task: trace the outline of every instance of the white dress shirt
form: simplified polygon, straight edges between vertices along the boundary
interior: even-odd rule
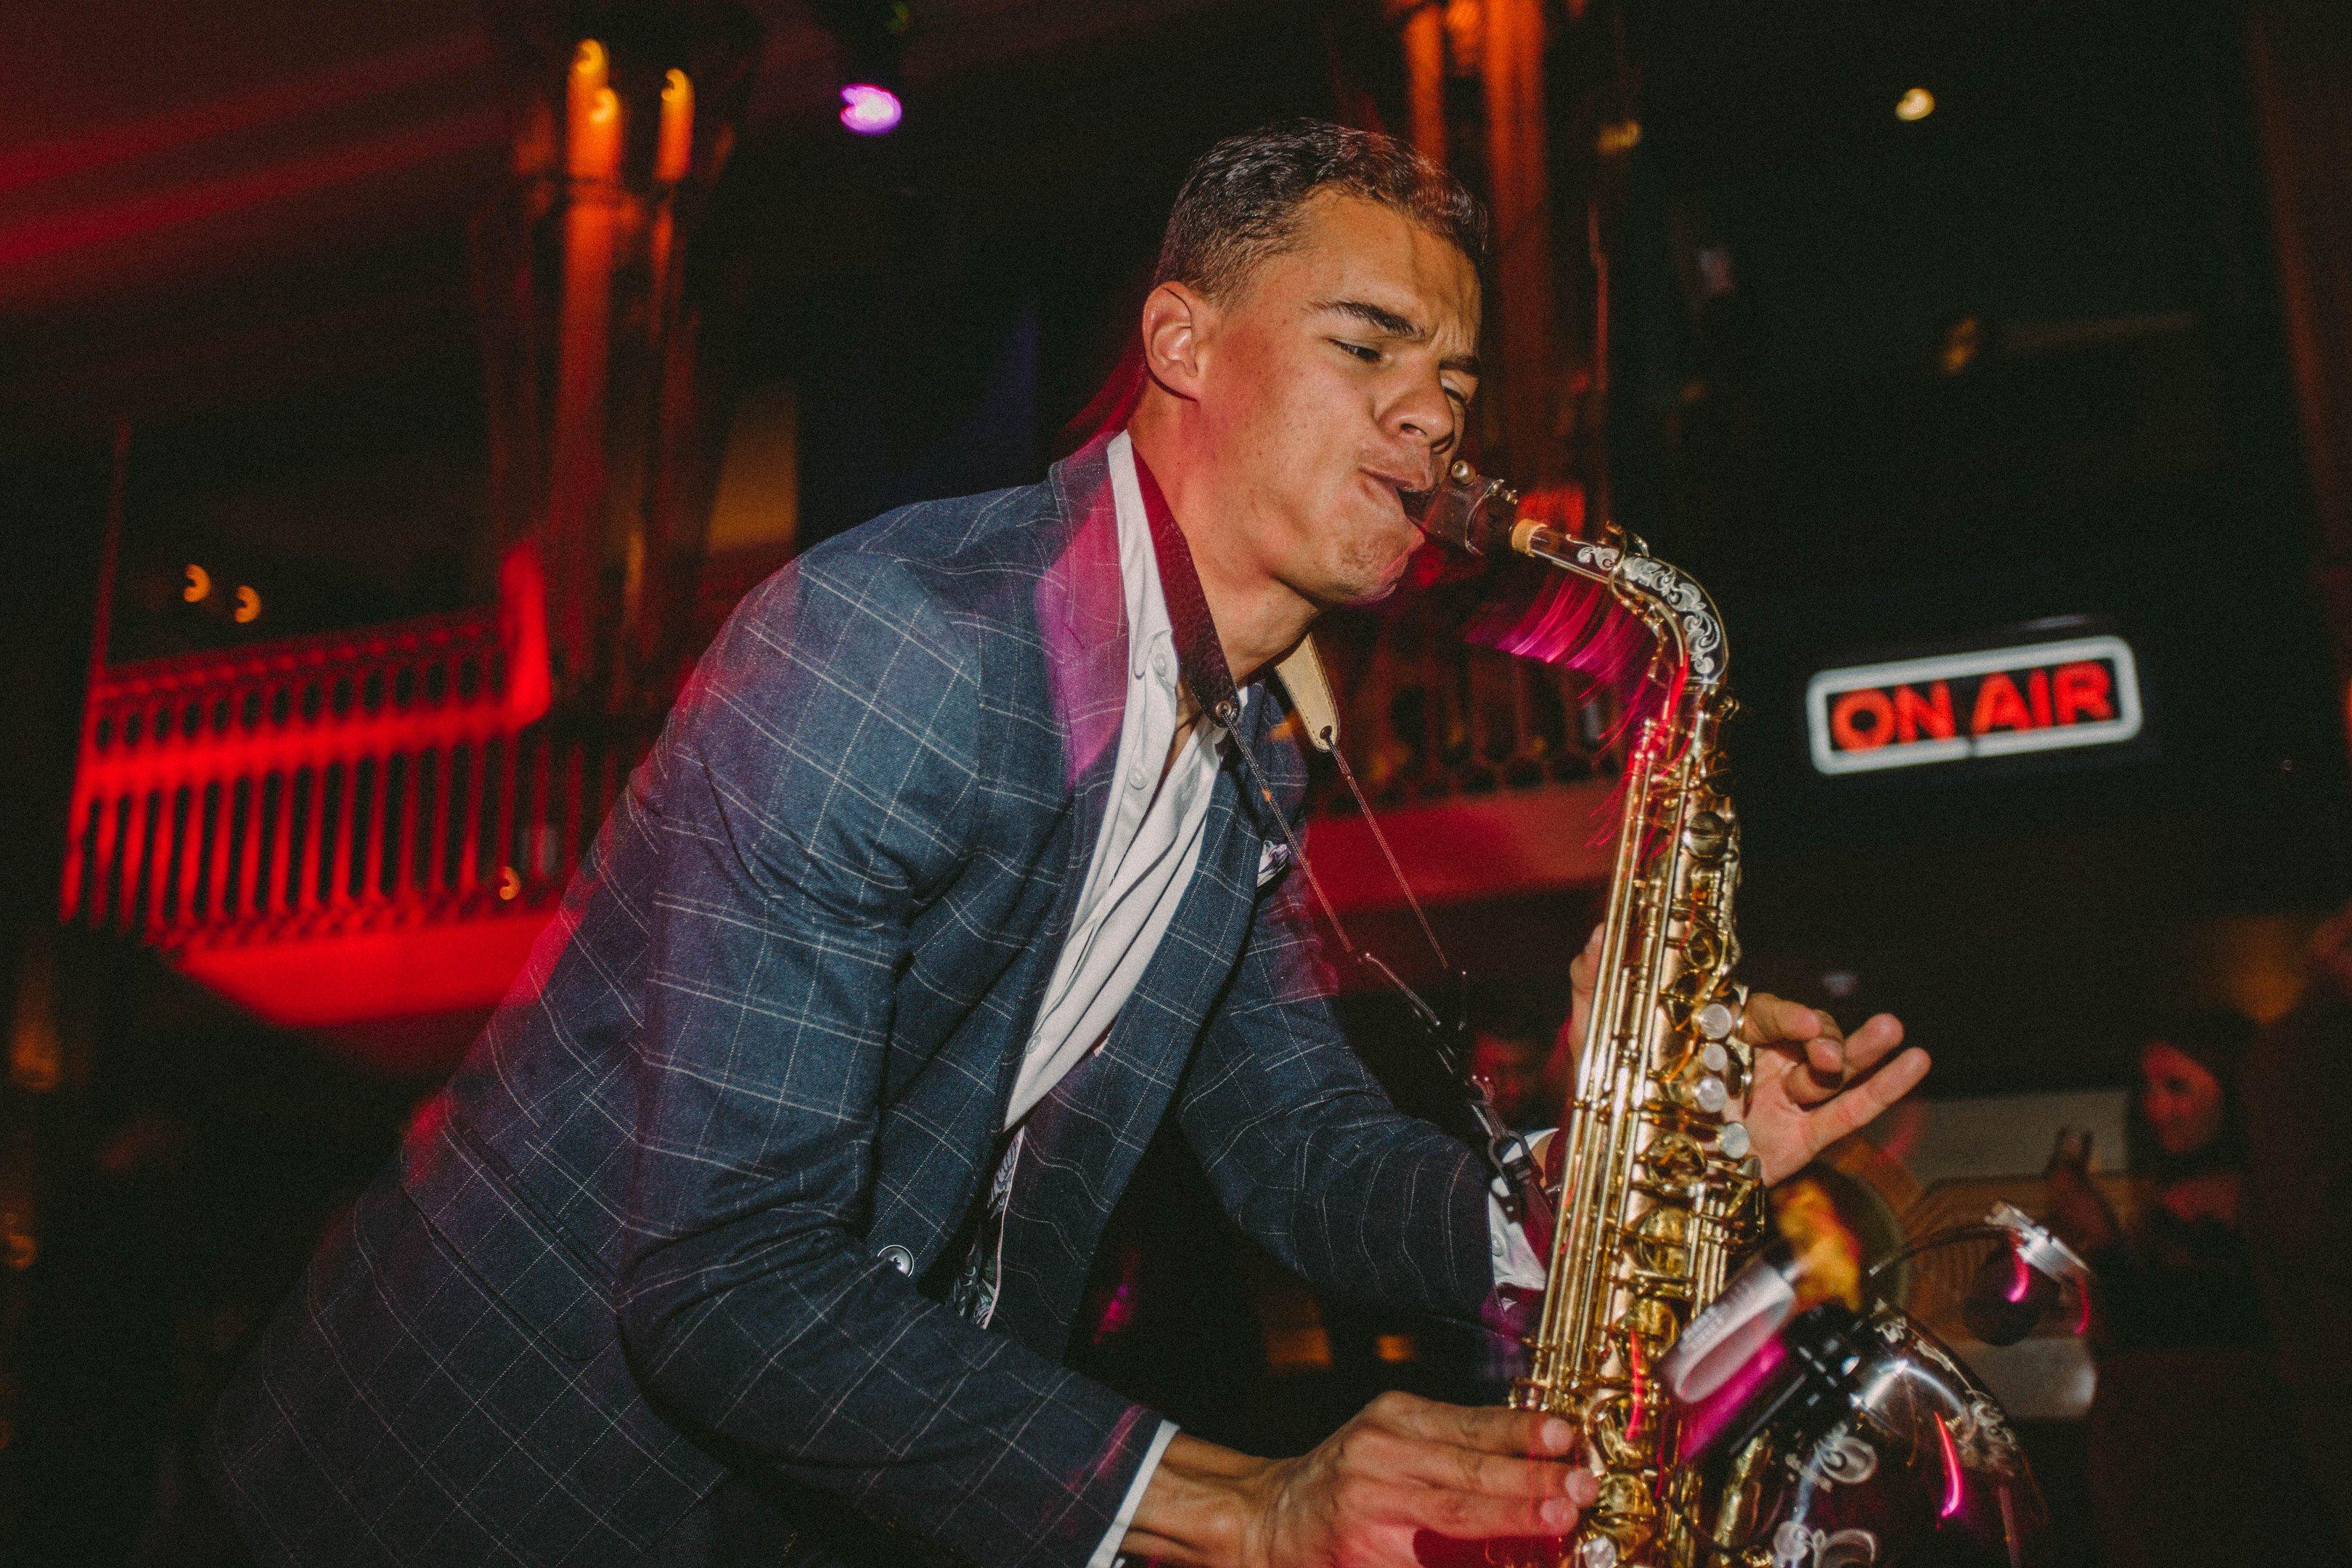
[[[1226,731],[1202,718],[1171,761],[1180,714],[1180,675],[1170,620],[1129,438],[1123,431],[1108,449],[1129,637],[1129,677],[1111,793],[1065,942],[1046,986],[1007,1109],[1005,1127],[1014,1127],[1104,1037],[1154,954],[1196,868]]]
[[[1005,1125],[1012,1131],[1070,1069],[1101,1044],[1156,951],[1196,868],[1227,731],[1201,717],[1171,760],[1180,715],[1180,676],[1172,632],[1129,437],[1122,431],[1107,448],[1129,635],[1129,674],[1112,790],[1066,940],[1046,986],[1009,1102]],[[1524,1236],[1490,1199],[1490,1244],[1498,1280],[1540,1288],[1545,1276]],[[1121,1505],[1087,1568],[1109,1568],[1176,1426],[1163,1420]],[[1017,1142],[1007,1152],[1008,1162],[1018,1157]]]

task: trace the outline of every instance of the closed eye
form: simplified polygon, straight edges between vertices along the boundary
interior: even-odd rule
[[[1370,345],[1338,339],[1330,339],[1333,344],[1365,363],[1376,364],[1381,362],[1383,355],[1381,350]]]

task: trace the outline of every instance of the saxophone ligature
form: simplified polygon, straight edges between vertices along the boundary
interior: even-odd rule
[[[1843,1290],[1805,1290],[1787,1242],[1775,1236],[1761,1166],[1742,1120],[1755,1057],[1741,1030],[1747,992],[1732,977],[1740,954],[1732,920],[1741,855],[1722,730],[1735,710],[1722,621],[1704,588],[1613,524],[1587,538],[1520,514],[1516,492],[1458,461],[1420,502],[1419,525],[1431,539],[1475,555],[1521,554],[1569,574],[1612,616],[1632,618],[1644,697],[1631,712],[1593,997],[1549,1168],[1556,1189],[1524,1198],[1551,1219],[1547,1287],[1512,1404],[1564,1416],[1580,1426],[1600,1491],[1571,1540],[1513,1556],[1547,1568],[1883,1568],[1897,1563],[2024,1563],[2040,1531],[2042,1501],[2003,1415],[1948,1352],[1890,1302],[1863,1300],[1868,1281],[1849,1268]],[[2021,1242],[2002,1257],[2021,1271],[2048,1250]]]

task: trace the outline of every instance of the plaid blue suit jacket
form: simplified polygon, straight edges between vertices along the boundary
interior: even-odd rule
[[[1318,1286],[1464,1314],[1491,1285],[1483,1178],[1465,1145],[1392,1110],[1334,1026],[1297,878],[1256,881],[1270,823],[1229,762],[1216,786],[1195,880],[1108,1041],[1037,1107],[1007,1214],[1000,1304],[982,1331],[922,1288],[953,1270],[956,1238],[983,1184],[1018,1064],[1106,806],[1125,698],[1126,632],[1109,483],[1099,442],[1028,489],[906,508],[815,549],[748,596],[705,658],[506,1002],[390,1167],[331,1237],[215,1412],[209,1450],[236,1516],[269,1562],[605,1563],[632,1561],[730,1475],[757,1481],[815,1545],[881,1524],[980,1564],[1079,1566],[1108,1527],[1158,1425],[1148,1411],[1057,1364],[1101,1228],[1153,1130],[1172,1107],[1223,1202],[1247,1233]],[[1301,812],[1305,770],[1280,692],[1268,689],[1242,727],[1285,812]]]

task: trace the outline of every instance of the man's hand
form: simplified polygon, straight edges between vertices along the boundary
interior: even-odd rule
[[[1847,1038],[1825,1012],[1758,992],[1749,995],[1741,1028],[1742,1038],[1757,1050],[1744,1115],[1753,1152],[1761,1159],[1767,1181],[1776,1183],[1794,1173],[1824,1147],[1871,1121],[1918,1084],[1931,1065],[1926,1051],[1914,1047],[1891,1056],[1903,1038],[1902,1026],[1892,1015],[1876,1014]],[[1601,931],[1596,928],[1585,949],[1571,964],[1572,1007],[1564,1039],[1582,1041],[1595,985]]]
[[[1179,1433],[1166,1449],[1122,1543],[1123,1552],[1174,1563],[1227,1568],[1413,1568],[1416,1537],[1424,1531],[1461,1540],[1563,1536],[1595,1494],[1595,1478],[1566,1458],[1577,1447],[1574,1429],[1559,1417],[1501,1408],[1469,1408],[1391,1392],[1381,1396],[1320,1446],[1296,1459],[1259,1460]]]

